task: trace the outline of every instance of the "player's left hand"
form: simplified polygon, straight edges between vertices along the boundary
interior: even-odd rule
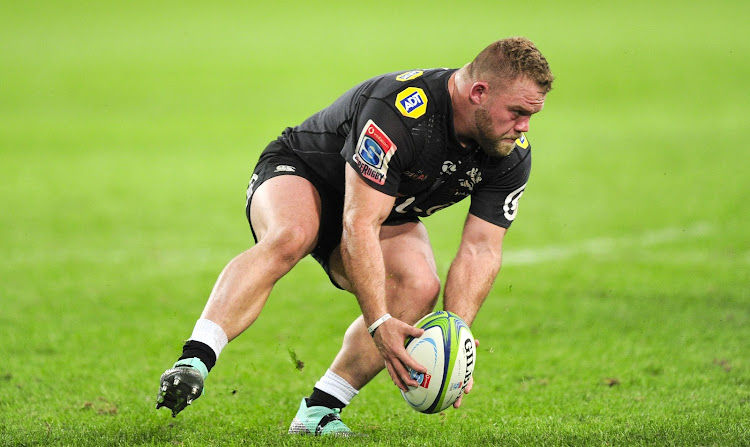
[[[470,377],[469,381],[464,390],[464,394],[469,394],[471,391],[473,387],[474,382],[473,375]],[[455,409],[459,408],[462,402],[463,396],[462,394],[454,403],[453,406]],[[479,344],[479,340],[475,339],[475,345],[478,349]]]

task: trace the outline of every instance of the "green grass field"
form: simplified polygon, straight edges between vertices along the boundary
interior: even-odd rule
[[[665,445],[750,446],[750,183],[750,88],[749,3],[740,1],[588,2],[386,2],[358,5],[347,2],[280,2],[262,7],[250,2],[3,2],[0,11],[0,445],[531,445]],[[543,113],[533,119],[529,136],[535,151],[533,175],[505,244],[505,265],[472,330],[480,341],[475,390],[460,409],[426,417],[409,409],[385,373],[377,377],[344,412],[345,423],[367,436],[347,440],[299,438],[284,434],[298,405],[337,353],[345,327],[359,314],[355,298],[332,288],[319,266],[307,258],[277,286],[258,322],[227,348],[207,381],[207,394],[175,419],[153,408],[160,373],[176,359],[224,263],[253,243],[243,213],[245,187],[260,150],[286,126],[296,124],[357,82],[383,72],[422,67],[459,67],[494,39],[522,34],[537,42],[558,78]],[[466,207],[457,206],[426,220],[443,278],[455,252]],[[298,371],[293,356],[305,363]]]

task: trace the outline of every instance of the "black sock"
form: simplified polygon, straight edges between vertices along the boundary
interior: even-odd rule
[[[321,406],[330,408],[334,409],[335,408],[343,409],[346,405],[339,400],[333,396],[315,387],[310,397],[305,399],[308,407],[308,408],[314,406]]]
[[[196,357],[204,363],[209,372],[215,366],[217,358],[212,348],[201,342],[193,340],[189,340],[184,344],[182,356],[178,359],[181,360]]]

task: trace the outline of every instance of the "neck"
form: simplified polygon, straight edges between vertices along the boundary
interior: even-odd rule
[[[474,141],[467,135],[470,135],[471,124],[474,121],[470,115],[473,111],[469,104],[466,90],[467,84],[467,64],[452,74],[448,81],[448,88],[452,106],[454,130],[460,143],[465,147],[472,145]]]

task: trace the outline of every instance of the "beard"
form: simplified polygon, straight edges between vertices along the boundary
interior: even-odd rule
[[[481,108],[475,111],[475,120],[477,132],[477,142],[485,153],[490,156],[499,157],[504,157],[510,154],[513,150],[515,146],[515,141],[520,135],[510,134],[497,135],[492,126],[492,121],[489,112],[485,109]],[[509,139],[512,141],[507,141]]]

